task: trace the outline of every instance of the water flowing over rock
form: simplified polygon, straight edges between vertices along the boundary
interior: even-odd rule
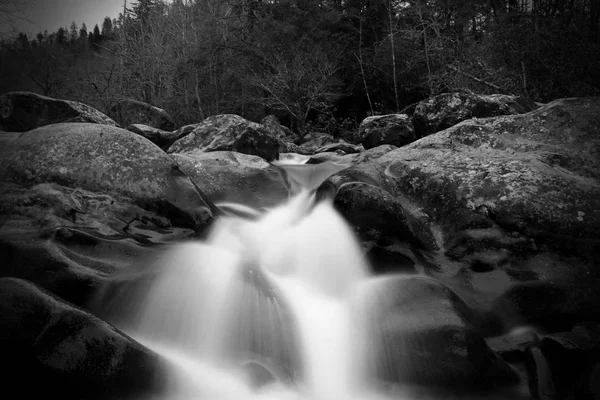
[[[502,385],[518,382],[517,374],[488,348],[483,338],[473,326],[474,315],[462,299],[446,286],[430,278],[410,276],[392,276],[384,279],[378,278],[366,283],[360,299],[364,304],[367,355],[366,366],[371,368],[375,378],[387,382],[408,382],[431,386],[439,386],[459,388],[472,388],[483,387],[493,384]]]
[[[363,145],[365,149],[368,149],[387,144],[400,147],[412,142],[416,139],[415,133],[411,122],[407,114],[390,114],[388,115],[378,115],[365,118],[360,124],[356,140]]]
[[[77,304],[81,304],[102,279],[144,252],[147,245],[191,236],[206,229],[213,219],[214,206],[209,203],[170,157],[145,139],[122,129],[95,124],[70,124],[52,125],[16,135],[5,141],[0,151],[0,208],[1,214],[0,241],[3,257],[3,266],[0,275],[26,278]]]
[[[600,190],[600,129],[599,98],[559,99],[527,114],[467,121],[334,175],[324,184],[337,191],[336,205],[363,233],[363,238],[393,245],[394,237],[409,238],[419,251],[406,250],[407,256],[420,262],[433,276],[446,276],[467,291],[473,290],[483,302],[491,301],[510,289],[522,294],[517,301],[510,301],[512,313],[499,305],[496,310],[506,318],[508,326],[523,323],[543,313],[545,323],[550,323],[554,314],[553,328],[567,328],[570,321],[584,317],[597,320],[600,295],[597,290],[600,274],[598,269]],[[551,301],[552,293],[571,293],[568,305]],[[540,288],[526,282],[548,282]],[[532,312],[520,313],[519,307],[531,308]],[[558,316],[555,307],[561,307],[566,311]]]
[[[94,123],[112,126],[117,126],[116,122],[99,111],[85,104],[73,101],[56,99],[29,92],[10,92],[0,95],[0,130],[12,132],[23,132],[43,126],[53,124],[65,122],[81,122]]]
[[[3,389],[4,393],[17,393],[24,398],[101,399],[123,397],[131,394],[154,393],[162,391],[166,372],[166,363],[158,355],[144,347],[110,325],[85,311],[67,303],[27,281],[13,278],[0,278],[0,349],[2,353]]]
[[[168,153],[178,153],[186,155],[192,155],[212,151],[235,151],[246,154],[255,155],[270,161],[278,158],[279,142],[262,125],[246,120],[239,116],[231,114],[210,116],[196,126],[192,131],[177,141],[168,149]]]
[[[301,148],[309,155],[276,153],[286,139],[238,116],[222,115],[160,135],[179,138],[167,152],[139,134],[106,125],[79,123],[54,124],[26,132],[0,133],[0,347],[9,387],[29,398],[176,400],[327,400],[456,399],[594,398],[599,374],[600,234],[599,98],[557,100],[529,113],[466,121],[401,147],[388,144],[346,155],[343,142],[327,134],[312,134]],[[22,388],[16,379],[23,376],[36,383]]]
[[[175,123],[173,119],[165,110],[140,101],[129,99],[123,99],[112,105],[109,111],[109,115],[122,126],[125,127],[134,124],[142,124],[165,131],[173,131],[175,128]]]
[[[233,203],[245,205],[257,210],[262,210],[282,203],[288,199],[290,195],[289,185],[286,181],[284,171],[259,157],[235,152],[223,151],[216,151],[192,155],[172,154],[173,159],[178,162],[182,169],[198,187],[202,188],[206,196],[214,203]]]
[[[535,104],[521,97],[497,94],[493,95],[481,95],[465,92],[441,94],[418,103],[412,115],[412,121],[417,137],[423,137],[450,127],[464,120],[475,118],[485,118],[494,116],[527,113],[537,108]]]

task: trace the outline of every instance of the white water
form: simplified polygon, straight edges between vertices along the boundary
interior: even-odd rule
[[[263,399],[344,400],[375,398],[374,392],[367,396],[361,381],[355,315],[351,303],[360,285],[368,276],[368,268],[359,244],[350,228],[329,202],[314,203],[314,196],[304,191],[285,204],[271,210],[259,218],[251,220],[240,217],[221,217],[214,225],[206,241],[182,243],[168,247],[156,258],[123,274],[117,281],[126,282],[149,273],[149,278],[141,283],[121,287],[114,293],[104,293],[103,302],[108,319],[131,336],[168,359],[172,366],[167,398],[180,400]]]

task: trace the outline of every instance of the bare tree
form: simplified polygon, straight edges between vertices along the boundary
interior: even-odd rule
[[[0,26],[5,27],[9,27],[11,31],[16,31],[16,21],[20,20],[23,21],[28,21],[26,14],[27,11],[31,5],[30,0],[0,0]],[[4,33],[1,30],[0,33]]]
[[[285,54],[275,53],[265,58],[266,66],[263,71],[254,73],[252,82],[264,95],[254,98],[268,108],[287,111],[295,124],[291,127],[302,137],[305,133],[305,125],[311,111],[325,113],[331,108],[335,100],[341,96],[341,86],[336,76],[340,67],[340,55],[327,52],[320,48],[314,46],[309,49],[302,49],[298,45]]]

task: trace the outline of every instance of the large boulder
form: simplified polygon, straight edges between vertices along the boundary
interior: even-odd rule
[[[261,125],[247,120],[237,115],[231,114],[211,116],[195,126],[193,130],[178,140],[168,149],[168,153],[177,153],[187,155],[195,155],[212,151],[233,151],[258,156],[270,161],[278,158],[280,142]]]
[[[409,117],[405,114],[391,114],[387,115],[381,115],[368,117],[363,120],[359,126],[356,141],[364,146],[365,149],[368,149],[387,144],[400,147],[412,142],[416,139],[415,133]]]
[[[24,398],[101,399],[156,394],[164,389],[165,365],[161,358],[107,323],[79,308],[65,302],[28,281],[14,278],[0,278],[0,346],[4,393],[17,393]]]
[[[202,188],[206,196],[214,203],[235,203],[248,206],[257,210],[269,208],[282,203],[288,199],[290,195],[289,185],[286,180],[285,173],[279,168],[269,163],[257,156],[228,151],[216,151],[192,155],[172,154],[173,159],[178,162],[182,169],[196,185]]]
[[[129,99],[125,99],[119,101],[112,105],[108,112],[110,116],[122,126],[125,127],[134,124],[142,124],[165,131],[173,131],[175,128],[175,123],[173,119],[165,110],[140,101]]]
[[[84,122],[102,124],[112,126],[117,126],[116,122],[99,111],[82,103],[73,101],[56,99],[29,92],[11,92],[0,95],[0,130],[16,132],[23,132],[43,126],[63,122]]]
[[[366,283],[361,291],[364,297],[361,301],[363,309],[362,322],[366,330],[365,335],[367,353],[365,364],[373,377],[381,381],[393,383],[409,383],[430,386],[478,390],[493,385],[499,386],[519,382],[516,373],[492,352],[477,329],[477,316],[457,294],[441,283],[426,277],[396,275],[378,278]]]
[[[489,95],[481,95],[465,92],[458,92],[454,93],[447,93],[432,97],[417,104],[412,116],[412,121],[417,137],[423,137],[450,127],[464,120],[474,118],[485,118],[494,116],[526,113],[537,108],[535,104],[519,96],[503,95],[499,94]]]
[[[148,246],[203,233],[212,221],[215,208],[169,156],[144,138],[119,128],[93,124],[54,124],[53,125],[6,137],[0,150],[0,247],[3,259],[0,276],[13,276],[28,279],[77,304],[83,304],[92,289],[113,272],[145,252]]]
[[[505,321],[496,329],[506,329],[520,323],[538,323],[558,329],[583,318],[597,320],[600,294],[596,288],[600,282],[600,159],[597,152],[600,147],[600,98],[559,99],[526,114],[469,120],[371,160],[356,165],[331,177],[324,187],[336,193],[335,204],[359,230],[365,240],[379,242],[383,246],[405,243],[405,255],[422,266],[428,273],[451,280],[455,285],[494,310]]]

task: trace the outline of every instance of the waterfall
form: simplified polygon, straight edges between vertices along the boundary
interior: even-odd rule
[[[263,213],[239,213],[220,217],[202,242],[184,242],[160,248],[156,253],[118,274],[98,293],[99,314],[132,337],[164,357],[171,367],[167,393],[148,400],[261,400],[265,399],[332,400],[418,399],[431,398],[422,395],[414,396],[373,387],[366,378],[364,314],[365,290],[370,279],[370,269],[352,229],[334,208],[331,200],[316,201],[313,191],[300,188],[288,202]],[[323,181],[324,175],[310,166],[308,172]],[[316,187],[313,181],[307,186]]]

